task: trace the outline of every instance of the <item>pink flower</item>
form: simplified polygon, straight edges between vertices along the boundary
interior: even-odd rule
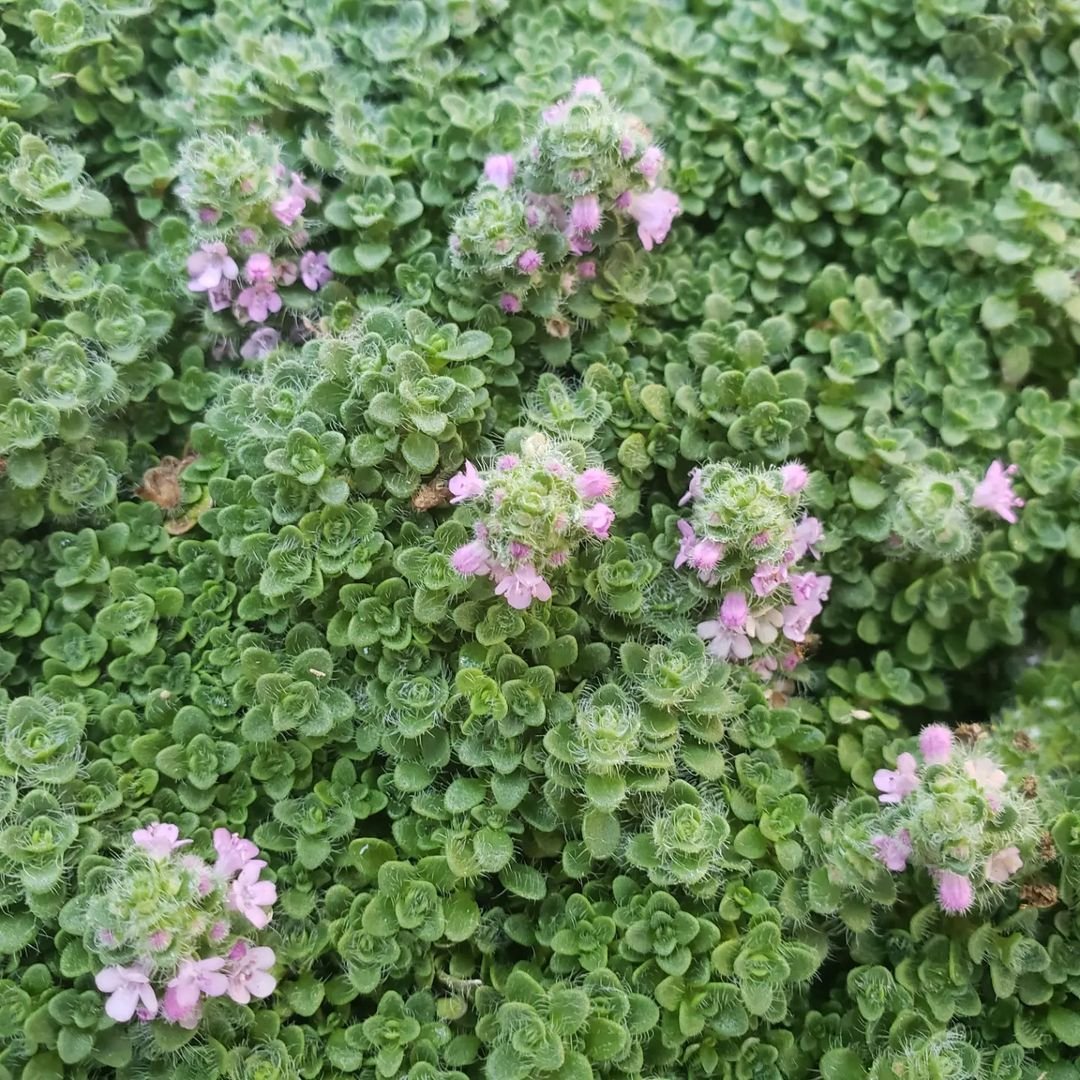
[[[313,292],[318,290],[332,279],[333,274],[328,264],[328,255],[324,252],[307,251],[300,259],[300,275],[304,286]]]
[[[820,605],[797,605],[786,605],[782,610],[783,624],[783,632],[788,641],[799,642],[804,642],[813,620],[820,611]]]
[[[751,671],[760,679],[767,682],[777,670],[778,663],[775,657],[769,656],[762,656],[749,665]]]
[[[252,360],[261,359],[276,349],[281,339],[281,335],[277,330],[267,327],[261,327],[253,332],[240,349],[241,358]]]
[[[201,207],[198,212],[198,218],[201,224],[215,224],[221,217],[221,211],[210,207]]]
[[[274,271],[273,265],[270,255],[264,252],[258,252],[251,255],[245,263],[244,273],[247,280],[252,283],[263,282],[269,282],[273,281]]]
[[[752,548],[760,550],[768,545],[769,541],[769,535],[767,531],[764,531],[751,538],[750,545]]]
[[[942,871],[937,874],[937,891],[939,904],[944,912],[952,914],[964,913],[970,909],[974,901],[974,893],[970,882],[967,877],[948,871]]]
[[[239,231],[237,235],[237,242],[243,247],[248,248],[253,247],[257,242],[258,236],[257,231],[249,227]]]
[[[218,285],[208,290],[206,294],[209,305],[212,311],[217,312],[225,310],[231,306],[232,302],[233,286],[231,281],[223,279]]]
[[[281,260],[275,266],[274,274],[275,280],[278,284],[288,287],[295,283],[298,275],[298,271],[297,264],[290,260]]]
[[[201,996],[214,997],[222,996],[228,990],[228,980],[222,972],[226,962],[224,957],[212,957],[200,960],[182,960],[175,976],[167,985],[164,1003],[164,1011],[167,1019],[184,1024],[185,1019],[189,1018],[198,1004]]]
[[[146,850],[153,859],[160,859],[165,857],[173,851],[192,843],[192,840],[179,840],[179,831],[177,825],[155,822],[144,828],[135,830],[132,834],[132,840],[138,846]]]
[[[159,952],[167,948],[172,940],[172,935],[166,931],[159,930],[152,933],[147,940],[150,949],[155,952]]]
[[[646,251],[651,251],[654,245],[663,242],[671,228],[674,218],[680,211],[680,203],[677,195],[663,187],[644,193],[631,193],[626,209],[629,214],[638,224],[638,236]]]
[[[1014,845],[1002,849],[990,856],[986,863],[985,874],[987,881],[998,884],[1004,883],[1023,867],[1023,863],[1018,848]]]
[[[518,268],[524,273],[530,274],[541,268],[543,258],[540,252],[533,248],[529,248],[520,254],[517,261]]]
[[[549,585],[533,566],[527,564],[516,567],[512,572],[500,567],[501,578],[495,588],[495,594],[503,596],[511,607],[521,611],[528,608],[533,598],[545,602],[551,599],[552,591]]]
[[[664,156],[661,150],[655,146],[649,146],[643,153],[637,164],[636,168],[651,186],[655,181],[664,163]]]
[[[813,572],[807,572],[802,574],[791,574],[788,580],[791,588],[793,600],[797,604],[813,610],[814,614],[820,613],[823,603],[828,597],[831,585],[831,575],[820,575]]]
[[[679,501],[678,505],[681,506],[685,505],[696,499],[701,497],[703,493],[700,468],[693,468],[690,474],[688,488],[685,494]]]
[[[749,637],[741,631],[729,629],[718,619],[700,623],[697,628],[698,635],[708,642],[707,650],[710,655],[719,660],[735,659],[740,660],[749,658],[752,653],[752,646]]]
[[[595,279],[597,271],[595,260],[582,260],[577,267],[577,273],[582,280],[590,280]]]
[[[783,492],[788,495],[795,494],[803,490],[809,480],[809,472],[800,462],[790,462],[781,467],[782,483]]]
[[[236,300],[236,306],[246,313],[248,319],[255,322],[265,322],[270,313],[276,313],[281,310],[283,302],[272,281],[260,281],[242,290]]]
[[[105,1013],[116,1022],[127,1022],[135,1015],[136,1007],[140,1005],[152,1015],[157,1013],[158,1001],[145,970],[135,965],[127,967],[111,966],[103,969],[95,975],[95,984],[100,991],[109,995],[105,1005]]]
[[[611,474],[601,468],[587,468],[575,479],[575,486],[578,493],[584,499],[604,498],[611,494],[614,489],[615,481]]]
[[[451,565],[459,573],[466,576],[471,575],[486,574],[489,569],[490,552],[484,543],[480,540],[474,540],[457,548],[451,556]]]
[[[901,753],[898,757],[896,770],[878,769],[873,776],[873,783],[881,793],[878,800],[884,804],[897,804],[919,787],[916,758],[910,753]]]
[[[290,192],[272,205],[272,212],[279,222],[287,228],[292,226],[305,209],[305,200],[297,194]]]
[[[499,302],[499,306],[504,313],[513,314],[520,312],[522,307],[520,299],[512,293],[504,292],[500,297]]]
[[[1024,507],[1024,501],[1013,493],[1011,477],[1017,472],[1017,466],[1012,464],[1005,468],[1000,460],[994,460],[988,468],[983,480],[975,488],[970,502],[973,507],[993,512],[1009,523],[1016,523],[1017,519],[1013,509]]]
[[[1007,777],[1005,773],[995,762],[988,758],[979,756],[969,759],[964,764],[964,770],[984,793],[988,803],[995,813],[1000,810],[1002,803],[1000,795],[1007,781]]]
[[[573,89],[573,97],[579,97],[593,95],[601,95],[603,92],[601,83],[594,77],[587,76],[579,78],[574,84]]]
[[[505,454],[500,457],[495,464],[500,471],[508,471],[516,467],[520,460],[517,455],[511,454]]]
[[[228,906],[241,914],[258,929],[264,928],[270,921],[269,909],[277,899],[277,891],[274,882],[258,880],[260,872],[267,864],[262,860],[253,860],[246,863],[230,886],[228,894]]]
[[[824,538],[824,532],[820,522],[816,517],[807,516],[800,521],[795,528],[787,554],[790,561],[796,561],[804,556],[808,551],[816,558],[820,557],[814,546]]]
[[[677,569],[690,561],[695,546],[697,542],[697,538],[692,527],[687,521],[680,519],[677,523],[678,529],[681,535],[680,546],[673,563],[673,567]]]
[[[216,828],[213,833],[213,845],[218,857],[212,870],[220,877],[230,879],[259,854],[259,849],[253,842],[223,828]]]
[[[230,952],[225,972],[228,996],[235,1002],[242,1005],[248,1004],[252,998],[264,998],[270,995],[277,985],[277,980],[269,973],[276,960],[275,952],[267,947],[250,947],[247,942],[239,941]]]
[[[935,724],[924,727],[919,736],[919,746],[925,762],[930,765],[938,765],[947,763],[951,758],[953,737],[949,728],[941,724]]]
[[[557,567],[562,565],[568,560],[568,553],[564,550],[560,550],[552,553],[549,557],[548,562],[551,567]]]
[[[236,262],[229,254],[226,245],[220,242],[202,244],[199,249],[187,259],[187,269],[189,276],[188,289],[193,292],[206,292],[219,286],[223,280],[234,280],[239,272]]]
[[[620,156],[625,160],[630,158],[635,153],[635,143],[633,139],[630,135],[623,135],[620,140],[619,147]],[[620,206],[618,200],[616,204],[620,209],[625,208],[629,198],[629,193],[627,192],[618,198],[624,200]]]
[[[576,233],[591,234],[599,228],[601,220],[601,213],[598,198],[594,195],[585,195],[575,199],[571,207],[570,224]]]
[[[321,196],[318,189],[308,184],[303,176],[295,172],[292,172],[289,193],[303,200],[313,202],[317,204],[321,202]]]
[[[786,566],[777,564],[762,563],[757,565],[751,579],[751,583],[755,594],[759,597],[764,597],[769,595],[788,580],[788,570]]]
[[[912,851],[910,832],[904,828],[896,836],[880,835],[874,836],[871,841],[878,859],[890,872],[903,872],[907,866],[907,860],[910,856]]]
[[[510,154],[490,155],[485,161],[484,170],[484,177],[501,191],[509,188],[513,180],[516,168],[514,157]]]
[[[611,507],[603,503],[598,503],[585,510],[581,517],[582,524],[597,537],[604,540],[608,539],[610,528],[615,519],[615,513]]]
[[[208,936],[211,942],[218,943],[222,941],[228,935],[229,929],[229,924],[224,921],[218,921],[209,929]]]
[[[745,595],[741,592],[733,591],[726,594],[721,604],[719,618],[724,627],[729,630],[744,630],[748,613],[748,606]]]
[[[509,553],[512,559],[521,559],[527,557],[530,552],[530,548],[526,545],[516,541],[512,541],[509,546]]]
[[[700,539],[694,546],[690,554],[689,562],[699,573],[700,580],[707,581],[712,572],[724,556],[725,552],[724,545],[707,539]]]
[[[485,487],[485,482],[474,465],[470,461],[465,461],[463,471],[450,478],[448,487],[453,497],[450,500],[452,504],[457,504],[483,494]]]

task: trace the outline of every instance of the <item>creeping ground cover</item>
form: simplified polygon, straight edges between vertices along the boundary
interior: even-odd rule
[[[1080,252],[1080,4],[1075,0],[5,0],[0,5],[0,1080],[1080,1080]]]

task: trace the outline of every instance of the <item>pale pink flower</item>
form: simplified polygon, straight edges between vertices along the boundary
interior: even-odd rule
[[[612,508],[605,503],[598,503],[585,510],[581,516],[582,525],[600,539],[608,539],[610,529],[615,519],[615,514]]]
[[[690,554],[689,561],[694,568],[699,571],[699,578],[704,581],[708,581],[719,562],[723,559],[725,552],[724,545],[708,539],[701,539],[696,542]]]
[[[198,216],[200,223],[209,225],[216,224],[221,217],[221,211],[210,207],[201,207],[198,212]]]
[[[223,828],[216,828],[213,833],[213,844],[217,857],[213,870],[219,877],[230,879],[259,854],[259,849],[253,842]]]
[[[484,170],[484,177],[497,188],[501,190],[509,189],[515,175],[516,167],[513,155],[509,154],[490,155],[485,161]]]
[[[500,295],[499,304],[502,311],[507,314],[515,314],[521,311],[522,306],[519,298],[512,293],[505,292]]]
[[[229,924],[224,921],[218,921],[212,925],[208,933],[209,940],[215,944],[221,942],[228,935],[229,929]]]
[[[937,890],[939,905],[944,912],[951,914],[962,914],[970,909],[974,901],[974,892],[971,884],[967,877],[948,871],[942,871],[937,874]]]
[[[820,605],[798,605],[786,605],[782,610],[784,636],[790,641],[798,643],[804,642],[814,619],[820,611]]]
[[[783,492],[788,495],[795,494],[803,490],[809,479],[809,472],[800,462],[790,462],[781,467],[782,485]]]
[[[988,758],[980,756],[967,760],[964,764],[964,770],[975,782],[983,792],[991,808],[995,813],[999,811],[1002,804],[1001,793],[1007,781],[1006,773],[995,762]]]
[[[543,262],[543,257],[541,253],[532,247],[522,252],[517,259],[517,266],[523,273],[530,274],[540,269]]]
[[[575,486],[578,493],[583,499],[604,498],[611,494],[614,489],[615,483],[614,477],[603,468],[587,468],[575,479]]]
[[[172,940],[172,936],[169,932],[162,930],[158,930],[149,935],[147,942],[151,950],[155,952],[159,952],[167,948]]]
[[[181,1015],[190,1013],[202,996],[213,997],[222,996],[228,988],[228,981],[222,971],[227,961],[222,957],[212,957],[199,960],[186,959],[181,962],[173,979],[168,982],[165,998],[165,1009],[167,1018],[178,1021]],[[178,1014],[171,1017],[170,1012]]]
[[[942,724],[935,724],[924,727],[919,736],[919,742],[920,750],[926,763],[930,765],[938,765],[947,763],[951,758],[953,738],[950,729]]]
[[[1018,848],[1014,845],[1000,850],[989,857],[986,863],[985,874],[987,881],[998,884],[1006,882],[1018,871],[1022,868],[1023,862]]]
[[[903,872],[907,866],[907,860],[910,856],[912,851],[911,838],[908,830],[903,829],[896,836],[880,835],[874,836],[871,841],[878,859],[890,872]]]
[[[218,285],[206,291],[207,300],[212,311],[217,312],[225,310],[231,306],[233,294],[233,282],[223,279]]]
[[[638,224],[638,236],[646,251],[651,251],[655,244],[663,242],[681,208],[678,196],[663,187],[643,193],[632,192],[626,210]]]
[[[173,851],[192,843],[189,839],[181,840],[179,836],[179,830],[176,825],[155,822],[144,828],[135,830],[132,834],[132,840],[138,846],[146,850],[152,858],[159,859],[166,857]]]
[[[495,588],[495,594],[503,596],[511,607],[521,611],[528,608],[533,599],[545,602],[551,599],[552,591],[549,585],[533,566],[526,564],[509,571],[504,568],[499,568],[501,578]]]
[[[751,583],[755,594],[759,597],[764,597],[769,595],[788,580],[788,568],[781,564],[762,563],[757,565],[751,579]]]
[[[462,472],[454,475],[447,483],[452,496],[450,503],[457,504],[483,494],[485,487],[485,482],[472,462],[466,461]]]
[[[546,470],[553,475],[560,477],[566,476],[568,471],[565,465],[557,459],[553,458],[544,463]]]
[[[785,558],[791,562],[799,560],[808,552],[815,558],[820,558],[819,554],[815,547],[824,537],[824,531],[820,522],[816,517],[806,516],[796,525],[788,551]]]
[[[601,221],[601,212],[597,196],[590,194],[576,198],[572,204],[570,216],[570,226],[578,233],[591,234],[599,228]]]
[[[743,631],[727,629],[720,620],[716,619],[700,623],[697,627],[698,634],[708,643],[707,650],[710,655],[719,660],[747,660],[752,654],[752,645],[748,636]]]
[[[277,891],[274,882],[258,880],[260,872],[267,864],[262,860],[252,860],[244,865],[236,879],[232,883],[228,892],[228,907],[243,915],[257,929],[263,929],[270,921],[269,909],[277,899]]]
[[[573,87],[573,97],[579,97],[593,95],[601,95],[603,91],[600,81],[594,77],[589,76],[585,76],[576,80]]]
[[[276,960],[275,952],[267,947],[251,947],[247,942],[239,941],[230,951],[225,971],[227,982],[227,994],[236,1003],[246,1005],[254,998],[264,998],[270,995],[278,984],[276,978],[269,973]]]
[[[884,804],[897,804],[918,788],[920,782],[917,775],[917,762],[911,753],[901,753],[898,757],[896,770],[879,769],[874,773],[873,782],[880,792],[879,801]]]
[[[1016,473],[1018,467],[1014,464],[1005,467],[1000,460],[994,460],[988,468],[983,480],[975,488],[970,502],[973,507],[995,513],[1009,523],[1016,523],[1017,519],[1013,509],[1024,507],[1024,500],[1016,496],[1012,489],[1012,478]]]
[[[265,252],[255,252],[247,259],[244,269],[244,274],[247,280],[252,283],[263,282],[272,282],[274,274],[274,269],[272,260],[269,254]]]
[[[568,560],[568,552],[564,550],[560,550],[552,553],[548,559],[549,566],[556,567],[563,565]]]
[[[252,247],[257,243],[258,237],[257,231],[249,227],[240,230],[237,235],[237,242],[243,247],[248,248]]]
[[[750,545],[752,548],[760,550],[768,545],[769,541],[769,534],[767,531],[763,531],[751,538]]]
[[[500,457],[495,464],[500,471],[509,471],[518,465],[520,460],[518,456],[514,454],[505,454]]]
[[[702,496],[703,492],[700,468],[695,468],[691,470],[687,491],[679,501],[678,505],[683,506]]]
[[[304,211],[305,207],[305,200],[298,195],[291,192],[272,204],[272,212],[279,222],[287,228],[291,227]]]
[[[223,281],[236,279],[239,272],[236,262],[229,254],[226,245],[220,242],[202,244],[199,250],[192,254],[187,261],[187,269],[189,276],[188,289],[194,292],[207,292],[219,286]]]
[[[823,603],[828,597],[831,586],[831,575],[820,575],[813,572],[807,572],[800,574],[791,574],[788,580],[792,593],[793,600],[797,604],[813,610],[815,614],[820,613]]]
[[[764,681],[768,681],[778,668],[778,663],[775,657],[766,655],[754,660],[749,666],[751,671],[760,679]]]
[[[459,573],[467,576],[471,575],[486,574],[489,569],[490,552],[486,546],[481,540],[477,539],[458,547],[453,553],[450,560],[453,568]]]
[[[570,107],[568,103],[564,101],[559,101],[542,111],[542,118],[546,124],[555,124],[564,120],[568,113]]]
[[[312,292],[317,291],[332,279],[333,273],[328,264],[328,256],[326,252],[307,251],[300,259],[300,276],[304,286]]]
[[[697,537],[691,525],[686,521],[681,519],[676,523],[681,536],[679,549],[673,562],[673,566],[676,570],[690,561],[697,542]]]
[[[730,630],[744,630],[749,610],[745,595],[741,592],[733,591],[726,594],[720,606],[719,618],[724,627]]]
[[[273,282],[260,280],[242,290],[235,300],[238,311],[254,322],[265,322],[269,315],[281,310],[283,302]]]
[[[509,553],[512,559],[522,559],[529,555],[531,549],[526,545],[517,541],[512,541],[509,546]]]
[[[296,282],[298,274],[298,269],[297,265],[294,261],[285,259],[280,261],[276,264],[274,273],[276,282],[281,285],[288,287]]]
[[[636,168],[652,187],[664,163],[664,155],[658,147],[653,145],[646,148],[638,162]]]
[[[242,358],[250,360],[260,359],[268,355],[276,349],[280,342],[281,336],[277,330],[269,327],[261,327],[254,331],[240,349],[240,354]]]
[[[290,173],[291,181],[289,193],[306,201],[310,201],[317,204],[321,202],[321,196],[317,188],[308,184],[303,176],[295,172]]]
[[[152,1015],[157,1013],[158,1001],[145,969],[133,965],[128,967],[112,966],[103,969],[95,975],[95,984],[100,991],[109,995],[105,1004],[105,1012],[112,1019],[121,1023],[129,1021],[135,1014],[136,1007],[140,1006]]]

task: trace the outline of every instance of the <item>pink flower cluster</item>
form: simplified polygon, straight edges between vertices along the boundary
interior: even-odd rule
[[[994,460],[988,468],[983,480],[974,489],[971,501],[972,507],[995,513],[1009,523],[1017,523],[1015,509],[1022,508],[1025,504],[1023,499],[1015,495],[1012,489],[1012,477],[1019,471],[1015,463],[1005,467],[1000,460]]]
[[[173,936],[164,928],[150,935],[148,946],[151,955],[138,958],[131,964],[106,966],[95,977],[96,987],[107,996],[105,1011],[113,1020],[124,1023],[135,1017],[144,1022],[159,1018],[193,1030],[201,1019],[203,999],[226,996],[240,1005],[271,994],[277,982],[271,971],[277,959],[273,951],[237,937],[224,954],[181,959],[159,995],[153,980],[160,979],[153,954],[169,947]],[[195,856],[182,855],[183,865],[199,873],[199,894],[224,893],[225,914],[210,925],[205,935],[211,947],[223,945],[233,934],[230,919],[237,915],[258,930],[267,927],[277,895],[275,883],[259,879],[266,862],[257,858],[259,849],[250,841],[219,827],[212,836],[217,858],[212,867]],[[177,825],[154,823],[131,834],[135,845],[154,861],[169,860],[192,841],[180,838]],[[115,935],[108,930],[99,935],[107,945],[115,945]]]

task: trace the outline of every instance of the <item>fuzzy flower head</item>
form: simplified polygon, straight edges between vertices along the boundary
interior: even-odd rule
[[[953,737],[949,728],[941,724],[934,724],[926,727],[920,732],[919,739],[920,751],[924,760],[927,765],[939,765],[947,763],[952,755]]]
[[[1009,523],[1016,523],[1017,519],[1015,509],[1024,507],[1024,500],[1016,496],[1012,488],[1012,478],[1019,469],[1014,463],[1007,467],[999,460],[994,460],[988,468],[983,480],[974,488],[970,504],[975,508],[994,513]]]
[[[594,232],[600,227],[601,219],[601,212],[599,202],[595,195],[585,195],[575,199],[571,208],[570,219],[570,226],[577,234],[589,234]]]
[[[912,853],[911,836],[907,829],[902,829],[895,837],[881,834],[872,837],[871,842],[878,860],[890,871],[896,873],[903,872],[907,867],[907,861]]]
[[[975,897],[971,881],[965,876],[949,871],[941,871],[937,876],[937,894],[940,907],[946,914],[963,914],[970,910],[973,905]]]
[[[485,162],[484,169],[484,176],[486,180],[500,190],[506,190],[511,186],[516,172],[516,164],[512,154],[496,154],[488,157]]]

